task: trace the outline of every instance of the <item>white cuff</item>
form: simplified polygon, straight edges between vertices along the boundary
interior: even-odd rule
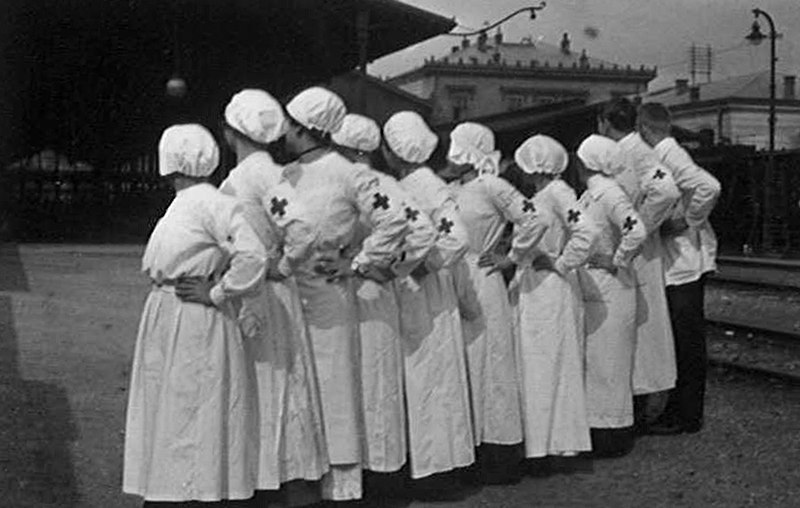
[[[209,292],[209,296],[212,302],[215,306],[219,307],[225,299],[225,294],[221,284],[217,284],[213,286]]]

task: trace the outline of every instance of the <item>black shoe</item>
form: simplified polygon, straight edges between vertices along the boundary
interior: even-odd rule
[[[684,433],[693,434],[702,430],[703,425],[702,421],[689,423],[673,420],[668,420],[664,421],[660,421],[648,427],[647,434],[654,435],[660,435],[664,436],[669,435],[675,435]]]
[[[701,431],[703,427],[703,423],[702,420],[698,422],[688,423],[684,423],[684,433],[691,434],[697,433]]]
[[[677,435],[685,432],[685,428],[683,424],[676,422],[658,422],[647,427],[646,434],[653,435],[659,435],[663,436],[670,435]]]

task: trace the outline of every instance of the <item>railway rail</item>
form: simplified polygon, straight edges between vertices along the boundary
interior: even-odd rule
[[[742,309],[740,303],[731,309],[714,307],[707,310],[707,317],[711,364],[728,369],[775,378],[800,386],[800,331],[797,320],[789,318],[783,319],[768,305]],[[725,291],[729,299],[735,300],[737,295],[758,292],[769,294],[773,302],[791,299],[786,303],[791,309],[800,294],[800,261],[763,258],[720,256],[717,261],[719,271],[710,278],[708,288]],[[800,316],[800,304],[795,315]]]
[[[800,290],[800,260],[792,260],[731,256],[717,256],[718,272],[710,278],[713,280],[765,286]]]

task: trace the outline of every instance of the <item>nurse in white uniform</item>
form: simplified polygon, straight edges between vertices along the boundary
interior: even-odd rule
[[[177,194],[150,236],[141,266],[153,285],[144,307],[134,353],[126,422],[123,491],[143,497],[146,502],[170,502],[244,500],[252,497],[257,484],[258,444],[255,374],[237,323],[236,299],[258,287],[265,274],[266,256],[264,246],[245,218],[242,205],[219,191],[206,180],[218,166],[218,148],[210,132],[197,124],[171,126],[163,133],[159,146],[159,173],[171,179]]]
[[[267,150],[268,146],[282,138],[287,127],[282,105],[266,92],[249,88],[234,95],[224,111],[224,131],[226,140],[236,154],[237,165],[219,187],[221,191],[238,199],[242,204],[247,218],[273,261],[266,279],[260,283],[255,294],[244,299],[241,312],[244,334],[250,339],[246,343],[250,359],[254,362],[258,381],[260,436],[258,482],[258,490],[276,490],[284,483],[294,480],[317,481],[328,469],[328,457],[322,422],[322,414],[310,343],[296,284],[288,264],[276,266],[283,248],[283,239],[280,230],[271,220],[262,202],[278,185],[282,177],[283,167],[275,163]]]
[[[592,219],[598,232],[595,248],[585,268],[580,270],[579,274],[585,309],[585,380],[588,422],[591,432],[593,454],[597,457],[613,457],[627,454],[633,449],[633,364],[636,341],[636,280],[634,268],[630,265],[646,238],[646,229],[627,195],[613,177],[625,168],[619,148],[613,140],[599,135],[591,135],[580,145],[577,154],[583,164],[580,170],[580,178],[587,188],[579,199],[578,210]]]
[[[398,472],[406,463],[407,453],[405,396],[402,347],[400,333],[399,313],[394,281],[380,282],[370,279],[356,279],[361,357],[361,375],[362,401],[365,423],[364,468],[377,473]],[[342,127],[331,137],[340,153],[356,164],[368,170],[379,179],[391,200],[401,203],[410,229],[396,262],[392,265],[393,277],[404,277],[423,259],[434,245],[436,232],[430,220],[416,209],[395,178],[371,168],[371,154],[380,147],[381,137],[380,128],[371,118],[349,113],[344,119]],[[362,216],[360,244],[372,228],[368,216]]]
[[[286,138],[287,148],[299,161],[284,170],[286,192],[272,197],[268,207],[275,220],[281,222],[293,215],[292,207],[299,205],[298,212],[311,227],[311,234],[297,239],[288,229],[286,244],[306,244],[309,255],[295,271],[304,313],[309,330],[322,401],[323,417],[331,469],[322,479],[322,496],[332,500],[353,500],[361,497],[364,430],[358,314],[354,278],[371,278],[384,283],[409,231],[402,204],[393,200],[376,176],[368,168],[356,166],[331,148],[330,136],[341,128],[347,110],[341,98],[324,88],[314,87],[297,94],[286,106],[289,122]],[[371,231],[357,249],[357,227],[363,215],[371,224]]]
[[[401,186],[413,201],[415,207],[430,218],[437,229],[436,245],[411,275],[397,282],[403,343],[409,432],[410,477],[417,480],[471,465],[474,461],[474,439],[463,337],[457,299],[450,269],[462,259],[468,248],[468,235],[458,215],[456,204],[443,181],[426,165],[439,141],[437,137],[418,114],[406,111],[394,114],[383,127],[384,141],[383,154],[390,168],[398,174]],[[445,478],[431,479],[426,482],[434,492],[442,488]]]
[[[592,449],[586,411],[582,347],[584,336],[583,300],[576,270],[585,264],[590,255],[596,232],[592,219],[578,209],[575,192],[560,176],[568,166],[568,154],[560,143],[546,135],[535,135],[524,142],[514,154],[518,166],[536,185],[535,201],[548,218],[547,231],[536,249],[536,261],[521,267],[514,285],[512,300],[515,304],[525,436],[526,458],[537,458],[549,455],[569,456]]]
[[[465,256],[463,275],[455,280],[468,301],[474,300],[477,308],[472,316],[461,315],[466,347],[476,445],[480,445],[479,452],[482,480],[493,483],[514,480],[511,445],[522,444],[523,435],[517,360],[517,350],[512,326],[513,315],[507,289],[500,271],[508,263],[524,265],[530,263],[534,248],[544,235],[549,221],[534,201],[527,199],[508,182],[498,177],[500,153],[494,150],[494,134],[483,125],[469,122],[457,125],[450,135],[448,162],[461,175],[450,186],[459,207],[459,215],[468,232],[469,249]],[[500,264],[493,255],[508,223],[515,224],[507,263]]]

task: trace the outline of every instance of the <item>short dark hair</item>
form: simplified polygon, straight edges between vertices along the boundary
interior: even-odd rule
[[[308,135],[318,143],[326,147],[333,147],[332,134],[315,128],[309,128],[302,124],[287,113],[286,118],[289,123],[300,128],[301,132],[307,133]]]
[[[615,98],[604,105],[600,114],[601,118],[609,122],[614,129],[624,133],[632,132],[635,128],[636,122],[636,108],[634,104],[626,98]]]
[[[641,105],[638,112],[640,122],[655,131],[663,133],[669,133],[671,120],[671,116],[669,110],[661,103],[652,102]]]

